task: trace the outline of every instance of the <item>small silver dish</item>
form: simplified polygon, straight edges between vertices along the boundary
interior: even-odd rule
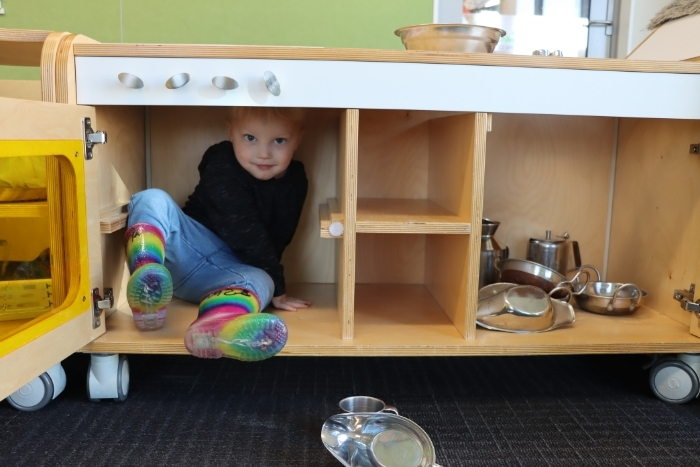
[[[611,282],[590,282],[586,286],[580,293],[576,295],[576,301],[580,308],[590,312],[607,315],[628,315],[633,313],[642,305],[647,292],[634,284],[628,283],[624,284]]]
[[[323,425],[321,435],[324,446],[346,467],[439,467],[435,462],[435,451],[432,441],[422,428],[409,419],[391,413],[350,413],[331,416]]]
[[[506,35],[505,31],[497,28],[466,24],[420,24],[399,28],[394,33],[402,40],[404,47],[408,50],[422,50],[479,53],[492,53],[501,38]]]
[[[485,287],[479,290],[476,323],[485,329],[516,333],[533,333],[549,331],[574,322],[575,316],[573,308],[568,302],[573,294],[571,290],[565,287],[556,287],[548,294],[543,290],[534,286],[505,283],[496,283]],[[550,297],[557,292],[566,292],[566,301]]]
[[[581,267],[581,270],[586,269],[592,270],[596,276],[596,281],[584,283],[577,283],[576,278],[572,279],[578,306],[584,310],[595,313],[607,315],[628,315],[633,313],[642,305],[644,300],[647,295],[646,291],[631,283],[624,283],[607,282],[601,281],[601,274],[595,267],[588,265]]]

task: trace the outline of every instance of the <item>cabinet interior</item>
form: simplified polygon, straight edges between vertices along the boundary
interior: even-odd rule
[[[671,297],[678,274],[694,279],[699,251],[692,240],[699,225],[698,191],[688,164],[700,164],[686,148],[700,132],[700,122],[692,121],[549,115],[493,114],[490,133],[486,134],[486,114],[415,111],[360,110],[356,128],[348,122],[351,111],[309,108],[305,136],[295,156],[305,164],[310,188],[298,231],[283,257],[290,292],[312,300],[313,308],[283,315],[296,339],[288,344],[289,354],[416,354],[417,347],[431,346],[431,353],[459,354],[489,352],[474,346],[499,347],[499,352],[521,353],[523,345],[535,353],[561,353],[581,340],[580,352],[611,352],[622,332],[627,346],[656,340],[668,341],[660,327],[687,329],[690,318]],[[528,238],[566,232],[580,244],[583,263],[596,265],[607,280],[637,283],[650,293],[643,311],[625,319],[594,315],[577,309],[577,322],[567,330],[523,336],[481,330],[475,323],[480,224],[482,216],[502,223],[495,236],[510,249],[512,258],[525,258]],[[99,124],[117,145],[100,148],[102,177],[113,177],[102,189],[103,209],[120,202],[118,185],[130,194],[145,188],[148,152],[151,186],[165,190],[181,205],[198,181],[197,166],[206,147],[226,138],[224,107],[97,107]],[[128,275],[123,264],[122,231],[104,235],[105,280],[124,285]],[[319,207],[334,201],[340,206],[357,206],[354,213],[343,212],[345,237],[330,238],[322,232]],[[196,314],[196,305],[175,301],[170,313],[183,321],[172,328],[172,352],[181,353],[181,334]],[[120,339],[119,332],[128,333],[129,320],[99,340]],[[122,297],[118,313],[126,316],[129,308]],[[676,346],[690,345],[692,335],[676,342]],[[356,188],[342,185],[348,180],[355,180]],[[638,326],[649,326],[650,338]],[[355,144],[356,158],[347,155]]]

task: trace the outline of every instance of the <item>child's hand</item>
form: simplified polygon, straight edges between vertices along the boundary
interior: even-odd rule
[[[311,306],[311,302],[302,299],[291,297],[289,297],[285,294],[272,298],[272,303],[275,308],[288,311],[297,311],[298,308],[305,308]]]

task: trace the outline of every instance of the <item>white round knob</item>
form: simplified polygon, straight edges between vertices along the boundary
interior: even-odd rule
[[[329,231],[331,235],[336,237],[341,236],[344,232],[344,227],[342,223],[336,221],[331,223],[329,227]]]

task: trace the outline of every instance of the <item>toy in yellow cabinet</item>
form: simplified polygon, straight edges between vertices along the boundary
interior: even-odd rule
[[[200,304],[198,317],[187,330],[185,337],[185,345],[190,354],[202,358],[217,358],[226,357],[246,361],[257,361],[271,357],[280,352],[286,343],[288,334],[287,328],[283,320],[275,315],[266,313],[260,313],[260,301],[254,292],[240,287],[229,287],[216,290],[206,295]]]
[[[173,285],[171,275],[164,265],[165,255],[165,241],[163,233],[156,227],[147,223],[138,223],[131,226],[125,233],[126,251],[129,270],[131,274],[127,287],[127,299],[132,311],[135,325],[138,329],[146,331],[162,328],[165,322],[166,306],[171,300],[173,292]]]

